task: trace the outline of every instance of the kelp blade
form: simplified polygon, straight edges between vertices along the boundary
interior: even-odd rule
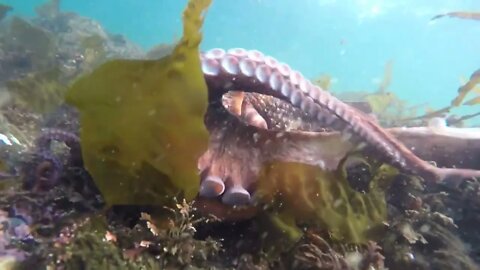
[[[164,204],[174,195],[182,194],[188,199],[192,199],[198,190],[197,159],[206,148],[208,140],[208,134],[203,124],[203,118],[207,104],[207,90],[200,67],[199,48],[202,37],[200,30],[203,22],[203,13],[210,4],[211,0],[190,0],[183,16],[184,32],[182,38],[171,54],[159,60],[115,60],[104,64],[90,74],[77,81],[69,90],[66,97],[67,102],[77,107],[80,111],[82,150],[86,168],[90,172],[108,204]]]

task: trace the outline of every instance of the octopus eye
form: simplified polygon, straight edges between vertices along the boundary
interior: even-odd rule
[[[372,175],[370,165],[364,160],[360,158],[356,157],[348,157],[343,164],[343,171],[347,180],[352,188],[358,192],[364,193],[369,192],[370,180],[372,179]]]

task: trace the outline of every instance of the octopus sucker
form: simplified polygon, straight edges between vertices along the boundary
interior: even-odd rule
[[[229,205],[246,205],[250,203],[251,201],[251,196],[250,194],[246,189],[239,185],[240,186],[234,186],[232,187],[224,194],[222,198],[222,202]]]
[[[239,48],[227,50],[224,55],[220,49],[210,50],[201,56],[202,71],[208,88],[209,100],[211,104],[222,100],[222,97],[230,91],[242,91],[246,93],[253,93],[277,99],[299,110],[300,117],[291,117],[284,122],[262,116],[262,112],[266,109],[276,111],[280,113],[284,105],[273,106],[263,107],[260,99],[249,102],[258,106],[243,106],[243,120],[249,125],[256,128],[310,131],[320,131],[320,127],[330,130],[332,129],[347,134],[344,138],[349,140],[356,144],[364,143],[379,156],[406,173],[416,174],[428,181],[438,182],[442,180],[475,177],[480,177],[480,171],[467,169],[448,168],[439,168],[418,157],[395,137],[381,127],[366,114],[341,101],[329,93],[314,85],[299,72],[291,69],[290,66],[258,51],[252,51]],[[234,185],[226,184],[224,195],[229,194],[224,202],[228,203],[248,201],[246,196],[255,180],[255,168],[249,171],[249,180],[245,183],[236,179]],[[247,163],[260,162],[264,153],[257,153],[261,158],[250,159]],[[261,142],[257,135],[257,140],[252,140],[252,144]],[[226,174],[233,171],[224,170],[219,174]],[[227,179],[229,175],[222,175],[220,179]],[[240,157],[241,153],[234,157],[230,155],[229,159]],[[244,102],[248,102],[249,96],[245,96]],[[207,56],[214,56],[214,62]],[[309,119],[305,125],[304,119]]]
[[[213,176],[209,176],[204,179],[200,187],[199,194],[200,196],[208,198],[213,198],[219,196],[224,193],[225,189],[225,185],[222,179],[218,177]]]

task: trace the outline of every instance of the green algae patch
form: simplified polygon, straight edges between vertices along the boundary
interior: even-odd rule
[[[350,187],[344,170],[340,168],[336,171],[331,172],[323,171],[316,167],[298,163],[290,163],[276,162],[263,167],[261,174],[257,194],[261,201],[272,205],[272,210],[270,214],[275,224],[281,224],[281,229],[286,235],[290,236],[292,241],[299,237],[301,230],[294,224],[305,224],[309,226],[319,226],[327,230],[334,239],[346,243],[362,244],[371,239],[371,234],[382,228],[387,218],[387,212],[383,185],[388,183],[397,173],[395,169],[385,165],[371,169],[372,177],[368,192],[359,192]]]
[[[108,204],[163,204],[170,201],[172,196],[181,194],[188,200],[193,198],[198,192],[197,158],[207,149],[208,134],[203,122],[203,117],[207,107],[207,89],[200,66],[199,47],[202,37],[200,30],[203,23],[203,13],[210,4],[211,0],[190,0],[183,16],[184,31],[183,36],[171,54],[158,60],[113,60],[102,65],[90,74],[78,80],[67,93],[65,100],[79,109],[81,126],[82,154],[87,168]]]
[[[54,68],[49,70],[29,73],[19,79],[8,81],[6,84],[8,90],[13,99],[14,103],[26,108],[28,108],[37,113],[46,113],[50,112],[61,104],[62,104],[67,87],[61,83],[60,78],[61,75],[59,70]]]

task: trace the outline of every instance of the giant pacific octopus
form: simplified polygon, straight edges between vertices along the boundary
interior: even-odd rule
[[[395,128],[387,130],[379,126],[375,119],[358,107],[343,102],[314,84],[287,65],[257,51],[237,48],[226,51],[222,49],[214,49],[201,54],[201,66],[208,89],[209,104],[205,117],[205,124],[210,134],[209,147],[199,159],[200,187],[199,198],[220,199],[226,205],[243,205],[252,203],[252,195],[255,191],[259,173],[263,165],[270,161],[297,162],[316,166],[329,170],[336,169],[340,162],[349,152],[358,151],[371,154],[380,160],[395,166],[403,172],[421,176],[428,182],[460,183],[459,179],[480,177],[480,151],[471,149],[480,149],[480,136],[467,137],[473,132],[450,134],[450,128],[413,128]],[[71,148],[69,165],[82,166],[79,138],[74,133],[56,129],[47,129],[37,140],[36,160],[26,168],[36,174],[26,178],[28,188],[44,188],[56,183],[62,165],[49,154],[49,148],[53,140],[64,142]],[[435,160],[439,167],[418,157],[415,153],[429,160]],[[444,168],[439,166],[471,167],[475,169],[453,168]],[[451,155],[464,155],[462,159],[452,159]]]
[[[208,151],[199,159],[199,169],[201,173],[200,196],[212,198],[221,196],[223,202],[232,205],[251,203],[251,194],[255,189],[256,180],[262,164],[270,160],[295,161],[319,166],[326,169],[334,169],[348,151],[364,149],[377,157],[406,173],[418,175],[430,182],[460,183],[460,179],[480,176],[480,171],[471,169],[457,168],[442,168],[420,158],[410,149],[388,131],[379,126],[374,118],[341,101],[328,92],[313,84],[300,73],[291,69],[288,65],[258,51],[238,48],[226,51],[222,49],[214,49],[201,54],[202,69],[208,87],[210,103],[205,122],[210,133],[210,145]],[[338,144],[338,131],[345,143]]]

